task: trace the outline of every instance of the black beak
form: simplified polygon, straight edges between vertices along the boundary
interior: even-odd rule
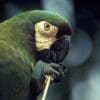
[[[62,61],[63,59],[64,61],[65,56],[68,54],[70,41],[70,36],[69,38],[63,37],[65,38],[62,38],[56,41],[50,48],[51,49],[45,49],[37,52],[37,56],[38,54],[37,59],[40,60],[41,60],[45,62],[52,63],[58,63]]]
[[[63,38],[58,40],[51,46],[50,51],[50,57],[51,61],[57,63],[62,61],[62,59],[63,61],[66,55],[67,55],[69,50],[69,46],[70,38]]]

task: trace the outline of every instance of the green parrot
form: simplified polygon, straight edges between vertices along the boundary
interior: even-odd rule
[[[62,61],[68,53],[70,41],[70,38],[72,34],[72,30],[70,25],[68,21],[61,16],[52,12],[46,11],[36,10],[32,10],[34,11],[27,11],[23,13],[17,15],[1,23],[0,24],[0,100],[36,100],[37,97],[43,89],[44,85],[44,78],[42,77],[38,80],[32,77],[32,73],[34,73],[36,63],[41,60],[47,63],[52,63],[48,66],[44,67],[44,70],[41,71],[41,76],[52,73],[54,74],[56,78],[55,77],[56,81],[58,76],[59,78],[59,75],[62,75],[61,67],[58,63]]]

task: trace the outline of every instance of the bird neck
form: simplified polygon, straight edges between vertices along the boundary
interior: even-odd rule
[[[8,45],[9,50],[10,50],[14,51],[12,53],[12,55],[16,55],[17,58],[19,58],[24,62],[28,64],[29,64],[33,65],[36,61],[34,58],[33,52],[32,54],[31,52],[29,51],[35,52],[33,51],[32,51],[34,49],[32,47],[32,50],[31,50],[30,42],[30,38],[32,35],[32,27],[31,23],[28,22],[26,25],[26,21],[20,21],[22,22],[18,21],[16,23],[16,21],[12,19],[11,21],[11,19],[9,20],[4,22],[0,24],[0,42],[4,42],[2,43]],[[32,40],[34,40],[33,38]]]

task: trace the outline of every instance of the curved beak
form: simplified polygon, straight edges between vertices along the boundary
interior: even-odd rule
[[[70,37],[68,37],[66,36],[58,40],[51,46],[50,51],[50,57],[51,61],[57,63],[58,62],[62,62],[60,61],[64,60],[65,56],[68,54],[70,41]]]

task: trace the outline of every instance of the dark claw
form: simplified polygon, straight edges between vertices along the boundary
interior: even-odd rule
[[[43,74],[44,72],[43,77],[45,77],[45,75],[50,75],[53,79],[54,82],[58,82],[63,78],[65,74],[66,68],[64,65],[60,64],[51,63],[49,64],[48,65],[44,67]]]

